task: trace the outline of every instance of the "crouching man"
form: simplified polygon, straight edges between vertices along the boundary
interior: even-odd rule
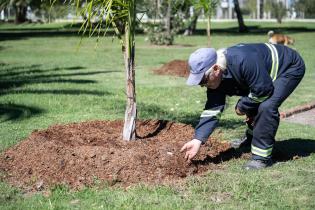
[[[235,107],[236,115],[245,115],[248,126],[244,137],[231,143],[232,147],[237,148],[246,145],[251,145],[251,150],[252,156],[251,160],[244,165],[244,169],[261,169],[272,165],[272,161],[271,156],[275,141],[275,137],[279,123],[279,114],[278,109],[285,99],[290,95],[300,82],[304,75],[305,71],[305,65],[303,60],[297,52],[285,46],[281,45],[265,44],[239,44],[226,49],[216,51],[212,48],[201,48],[192,53],[189,58],[190,74],[186,84],[191,85],[198,85],[207,88],[207,100],[204,110],[201,115],[199,123],[195,129],[195,134],[194,138],[183,146],[181,151],[185,151],[185,158],[190,161],[198,152],[201,144],[205,142],[217,126],[221,114],[225,106],[226,95],[236,95],[241,97]]]

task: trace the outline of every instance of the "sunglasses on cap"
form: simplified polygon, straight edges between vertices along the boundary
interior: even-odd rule
[[[200,81],[199,85],[202,85],[200,86],[207,84],[209,79],[209,76],[213,68],[212,67],[208,70],[207,70],[203,76],[202,80]]]

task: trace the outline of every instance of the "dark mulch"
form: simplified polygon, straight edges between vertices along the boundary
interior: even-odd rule
[[[164,121],[152,120],[137,123],[138,140],[130,142],[124,142],[121,137],[122,121],[94,121],[61,125],[54,125],[45,130],[34,131],[29,137],[0,155],[0,172],[4,174],[2,178],[11,184],[30,191],[47,189],[55,184],[65,184],[74,190],[85,186],[90,186],[100,182],[105,182],[110,185],[127,186],[137,183],[150,183],[157,184],[181,179],[190,175],[200,174],[208,170],[220,168],[221,159],[217,156],[229,150],[229,144],[210,139],[193,162],[189,164],[184,160],[184,154],[179,152],[184,143],[191,139],[194,129],[189,125]]]
[[[161,75],[169,75],[183,77],[188,77],[189,73],[189,66],[187,61],[185,60],[174,60],[165,64],[161,67],[157,69],[154,70],[154,73]]]

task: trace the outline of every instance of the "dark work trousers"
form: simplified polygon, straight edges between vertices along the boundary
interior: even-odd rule
[[[279,114],[278,109],[285,100],[294,90],[303,78],[305,71],[305,67],[303,62],[303,65],[293,65],[288,69],[286,70],[285,74],[279,76],[274,82],[274,91],[272,96],[260,104],[257,115],[255,117],[254,122],[251,151],[252,151],[252,158],[255,159],[266,160],[270,158],[275,141],[275,136],[278,128],[279,122]],[[248,129],[246,133],[248,134]]]

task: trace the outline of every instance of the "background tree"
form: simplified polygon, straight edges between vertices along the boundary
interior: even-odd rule
[[[170,37],[171,33],[171,31],[172,25],[171,27],[172,11],[172,0],[167,0],[167,10],[165,20],[165,24],[166,32]]]
[[[248,0],[246,1],[245,10],[247,10],[251,16],[251,18],[257,18],[257,0]]]
[[[295,7],[298,12],[302,12],[304,17],[307,18],[315,18],[315,1],[313,0],[298,0],[300,1],[296,1],[295,6]]]
[[[244,22],[241,10],[239,5],[239,1],[238,0],[234,0],[234,8],[235,12],[237,15],[238,22],[239,28],[239,32],[243,33],[244,32],[248,32],[248,29]]]
[[[252,18],[261,19],[265,18],[264,17],[265,5],[265,0],[247,0],[246,3],[246,10],[250,11],[251,15]]]
[[[145,30],[148,34],[149,39],[152,44],[163,45],[172,45],[174,40],[175,35],[182,29],[184,28],[185,16],[187,12],[189,3],[192,0],[170,0],[150,1],[148,0],[147,3],[148,5],[149,1],[151,6],[147,7],[146,12],[147,10],[149,15],[154,21],[153,23],[149,23],[143,24]],[[154,8],[154,11],[152,12],[150,8]]]
[[[264,18],[264,0],[259,0],[259,11],[260,9],[259,13],[259,17],[257,18],[262,19]]]
[[[198,19],[201,14],[202,10],[201,9],[197,9],[192,5],[190,5],[186,7],[188,8],[185,14],[187,15],[185,17],[186,21],[186,25],[184,33],[184,35],[193,35],[195,32],[197,27],[197,23]],[[191,15],[190,8],[192,8],[192,13]]]
[[[271,16],[275,18],[276,18],[277,22],[281,24],[282,22],[283,17],[285,17],[287,10],[284,5],[281,1],[268,0],[266,1],[265,10],[266,10],[271,12]]]
[[[15,23],[22,23],[27,21],[26,17],[27,11],[27,7],[31,2],[31,0],[1,0],[0,7],[0,9],[11,6],[14,9],[15,13]]]
[[[30,8],[33,14],[34,14],[40,19],[43,21],[49,20],[64,16],[69,12],[69,6],[70,5],[66,6],[63,4],[64,0],[54,0],[54,7],[51,7],[51,5],[50,0],[1,0],[0,5],[0,10],[8,7],[12,7],[14,9],[15,17],[15,23],[20,24],[18,23],[23,23],[30,20],[27,19],[27,9]]]

